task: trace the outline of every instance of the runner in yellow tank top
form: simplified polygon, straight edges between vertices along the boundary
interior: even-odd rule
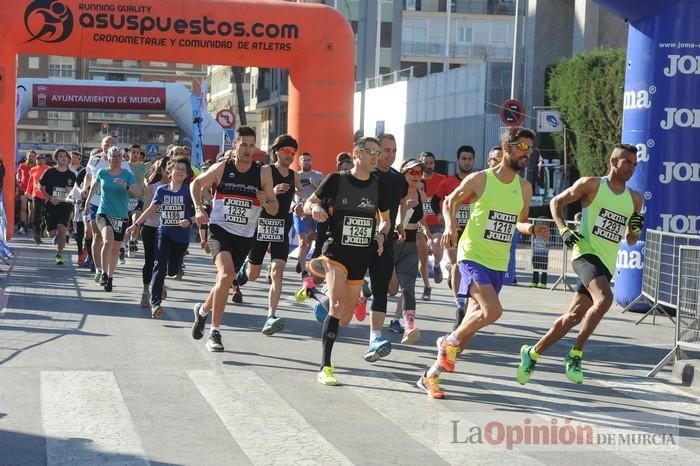
[[[536,234],[544,238],[550,233],[544,225],[536,226],[528,222],[528,211],[532,193],[531,185],[519,176],[518,172],[526,166],[531,153],[535,134],[531,130],[512,126],[503,133],[502,142],[504,153],[503,162],[496,167],[470,174],[460,184],[458,188],[445,198],[446,209],[445,228],[442,241],[446,249],[458,247],[458,265],[461,276],[458,296],[469,299],[466,313],[460,325],[453,333],[437,339],[438,357],[433,366],[418,380],[417,385],[433,398],[441,398],[445,395],[439,390],[439,376],[443,371],[454,372],[457,355],[468,345],[475,332],[499,319],[503,311],[498,296],[508,264],[511,240],[516,227],[521,234]],[[455,217],[457,208],[465,198],[472,198],[470,219],[457,247],[457,232],[458,224]]]
[[[574,254],[572,264],[581,282],[566,313],[557,319],[547,333],[533,346],[523,345],[520,352],[521,362],[517,372],[518,382],[524,385],[529,379],[541,354],[568,333],[574,326],[583,321],[575,343],[565,358],[565,372],[568,379],[579,384],[583,382],[581,363],[583,348],[604,315],[612,305],[613,297],[610,282],[615,270],[616,258],[621,242],[624,238],[630,246],[636,243],[643,227],[643,217],[638,213],[642,210],[643,200],[642,195],[628,188],[626,184],[632,176],[637,164],[636,145],[620,144],[615,146],[610,157],[610,173],[605,177],[588,177],[579,179],[574,185],[554,198],[550,204],[551,212],[566,246],[573,246]],[[582,223],[577,233],[566,227],[562,208],[577,201],[581,201],[583,209]]]

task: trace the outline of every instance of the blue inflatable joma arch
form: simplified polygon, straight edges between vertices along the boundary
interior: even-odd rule
[[[677,233],[698,234],[700,229],[700,108],[700,0],[594,0],[630,23],[629,29],[624,100],[622,142],[635,144],[638,148],[638,166],[629,186],[642,193],[645,200],[644,214],[647,228]],[[640,245],[633,248],[624,245],[619,255],[615,289],[616,302],[624,306],[639,296],[641,289],[642,262],[641,257],[643,249]]]

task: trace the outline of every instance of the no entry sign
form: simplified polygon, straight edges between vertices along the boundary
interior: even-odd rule
[[[500,121],[506,126],[518,126],[522,125],[525,119],[525,108],[523,103],[516,99],[510,99],[505,101],[500,111]]]

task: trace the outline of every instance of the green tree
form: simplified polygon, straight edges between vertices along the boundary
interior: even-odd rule
[[[608,172],[608,159],[612,144],[619,142],[621,138],[624,82],[626,57],[624,49],[597,49],[563,60],[552,68],[546,91],[550,105],[558,107],[562,113],[562,117],[569,131],[567,133],[569,154],[573,154],[573,160],[582,176],[599,176]],[[558,147],[563,148],[562,138],[556,138]]]

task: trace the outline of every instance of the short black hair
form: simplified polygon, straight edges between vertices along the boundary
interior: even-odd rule
[[[619,143],[614,145],[614,149],[618,149],[629,152],[635,154],[639,151],[636,145],[630,144],[625,144]]]
[[[496,146],[492,146],[489,150],[489,154],[494,151],[499,150],[503,151],[502,150],[502,147],[499,145],[494,145]]]
[[[56,149],[50,158],[56,161],[57,161],[57,158],[60,153],[65,153],[68,159],[69,158],[70,160],[70,155],[68,151],[62,147],[60,147]]]
[[[473,147],[469,145],[463,145],[458,148],[456,155],[457,159],[459,159],[461,153],[463,152],[467,152],[472,154],[475,155],[475,151]]]
[[[139,149],[140,151],[140,145],[136,144],[131,144],[133,145],[129,146],[129,150],[134,149]]]
[[[427,151],[420,152],[419,159],[425,157],[432,158],[435,162],[436,158],[435,155],[431,152]]]
[[[236,129],[236,139],[240,139],[245,136],[251,136],[255,138],[256,138],[256,134],[254,129],[252,127],[248,126],[241,126]]]

